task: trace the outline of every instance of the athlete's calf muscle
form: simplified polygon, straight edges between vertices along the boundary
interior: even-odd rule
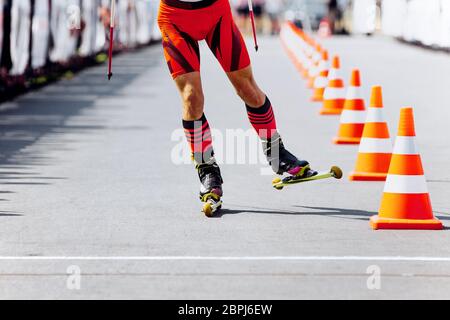
[[[175,78],[175,82],[179,91],[182,100],[183,108],[183,119],[192,121],[200,119],[203,113],[204,105],[204,98],[200,74],[199,72],[193,72],[187,74],[181,75]]]
[[[234,87],[237,93],[246,104],[252,107],[257,108],[263,105],[265,101],[266,96],[261,90],[258,86],[253,76],[251,65],[245,68],[237,71],[227,73],[227,75]]]

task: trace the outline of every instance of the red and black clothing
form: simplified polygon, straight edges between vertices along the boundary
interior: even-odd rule
[[[200,57],[199,42],[204,39],[226,72],[238,71],[250,66],[250,58],[243,38],[233,19],[231,8],[228,0],[205,0],[199,1],[161,0],[158,18],[158,22],[163,38],[164,55],[173,78],[192,72],[200,71]],[[214,154],[212,144],[211,130],[206,118],[203,114],[200,119],[193,121],[183,120],[183,127],[194,158],[197,163],[209,163]],[[250,122],[258,134],[263,139],[269,139],[276,133],[276,125],[275,118],[270,101],[267,97],[264,105],[259,108],[253,108],[247,105],[247,111]]]
[[[234,22],[230,5],[228,0],[206,0],[195,2],[186,2],[178,0],[162,0],[159,11],[158,22],[163,38],[164,53],[173,79],[180,75],[200,70],[200,55],[198,41],[205,40],[225,71],[230,72],[240,70],[250,65],[250,59],[242,35]]]

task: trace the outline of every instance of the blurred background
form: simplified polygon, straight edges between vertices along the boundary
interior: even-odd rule
[[[70,77],[70,73],[88,65],[105,61],[109,35],[108,30],[110,0],[0,0],[0,101],[3,101],[31,87],[42,85],[64,74]],[[364,34],[369,35],[380,33],[395,37],[406,41],[436,49],[450,50],[450,0],[254,0],[254,10],[257,20],[257,29],[260,34],[276,35],[279,31],[282,21],[289,20],[309,31],[317,31],[319,36]],[[161,39],[156,22],[159,0],[117,0],[115,51],[131,50]],[[245,34],[251,34],[247,0],[230,0],[234,10],[237,24]]]
[[[62,75],[70,76],[70,73],[86,66],[103,62],[107,59],[106,52],[109,40],[110,0],[0,0],[0,102],[30,87],[38,86],[56,79]],[[153,0],[116,0],[116,6],[115,52],[134,49],[160,39],[159,31],[156,24],[156,20],[159,1]]]

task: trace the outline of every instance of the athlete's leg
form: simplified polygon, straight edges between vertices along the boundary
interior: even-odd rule
[[[256,82],[254,78],[251,66],[250,65],[240,70],[231,72],[227,72],[227,76],[233,85],[237,93],[246,104],[254,108],[260,107],[265,101],[265,95],[259,87]]]
[[[176,77],[174,80],[179,91],[181,97],[183,110],[183,120],[188,121],[193,121],[198,119],[202,116],[203,112],[204,104],[204,97],[202,88],[201,77],[199,72],[192,72]]]
[[[251,68],[249,55],[241,33],[234,22],[228,2],[226,2],[214,26],[208,34],[206,40],[211,50],[218,60],[234,86],[238,94],[246,104],[249,111],[249,118],[260,136],[271,137],[276,128],[275,121],[270,102],[259,88],[254,79]]]
[[[183,127],[196,164],[209,163],[213,156],[212,139],[209,124],[203,112],[204,106],[204,99],[200,74],[199,72],[194,72],[182,75],[175,78],[175,82],[179,91],[181,97],[183,110]]]
[[[203,30],[208,30],[208,18],[208,8],[201,9],[193,7],[206,5],[206,2],[198,3],[188,3],[175,0],[161,1],[158,22],[163,38],[164,53],[169,69],[178,89],[182,102],[182,122],[185,133],[198,174],[201,185],[200,192],[200,197],[203,202],[219,201],[222,194],[222,179],[220,170],[214,158],[210,126],[203,112],[204,106],[204,100],[200,72],[200,54],[198,41],[204,39],[206,34]]]
[[[197,18],[195,10],[185,12],[178,8],[171,7],[162,1],[160,5],[160,10],[158,18],[158,22],[162,35],[164,53],[169,69],[181,96],[183,112],[182,111],[183,124],[189,144],[195,160],[198,164],[209,161],[213,154],[212,149],[210,132],[208,123],[203,113],[204,100],[200,72],[200,54],[197,39],[199,39],[198,31],[195,27],[199,25],[192,25],[191,20]]]
[[[265,93],[261,90],[257,84],[253,74],[251,66],[236,71],[230,72],[226,72],[229,79],[236,91],[236,92],[246,105],[248,107],[252,109],[258,109],[263,107],[265,102],[267,98]]]
[[[271,138],[276,132],[276,122],[270,101],[257,84],[253,76],[251,66],[237,71],[229,72],[227,74],[237,93],[245,103],[249,119],[252,125],[262,139]]]
[[[175,77],[175,82],[177,86],[182,100],[183,110],[183,126],[199,176],[201,184],[200,194],[202,201],[207,201],[210,194],[222,197],[222,179],[219,167],[214,158],[214,152],[212,144],[212,137],[209,124],[203,112],[204,104],[204,99],[200,75],[199,71],[186,74]]]
[[[271,103],[267,97],[258,86],[253,76],[248,53],[245,43],[241,34],[234,22],[229,7],[224,6],[220,15],[216,23],[206,38],[207,43],[227,74],[237,93],[246,104],[247,111],[250,122],[260,137],[263,143],[263,148],[269,162],[275,172],[281,174],[287,172],[291,174],[303,176],[308,173],[308,161],[299,160],[287,150],[285,148],[281,138],[277,131],[275,116],[272,107]]]
[[[302,176],[315,174],[315,172],[309,170],[309,162],[297,159],[295,156],[285,149],[283,142],[277,130],[276,119],[272,107],[271,102],[258,86],[253,76],[251,66],[244,68],[244,69],[232,72],[228,72],[227,74],[237,93],[245,103],[250,122],[260,137],[263,143],[263,148],[269,162],[275,172],[281,174],[285,172],[294,175],[298,175]]]

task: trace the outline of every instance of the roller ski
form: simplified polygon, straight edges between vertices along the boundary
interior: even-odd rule
[[[221,199],[223,194],[222,187],[223,182],[219,168],[215,161],[211,163],[199,164],[196,166],[201,184],[200,189],[200,199],[203,203],[202,212],[208,217],[212,217],[221,209],[222,205],[222,201]]]
[[[273,187],[277,190],[281,190],[285,187],[290,185],[307,182],[319,180],[326,179],[330,178],[341,179],[343,175],[342,171],[338,166],[333,166],[329,171],[325,172],[319,172],[313,171],[307,167],[303,174],[293,175],[283,178],[284,179],[279,178],[275,178],[272,182]]]
[[[342,178],[342,172],[340,168],[334,167],[328,172],[320,173],[311,169],[310,164],[304,160],[300,160],[291,153],[285,148],[281,138],[277,132],[269,139],[263,140],[263,148],[268,161],[275,173],[282,175],[286,173],[290,175],[284,179],[278,178],[274,179],[272,183],[274,188],[278,190],[282,190],[286,186],[299,183],[317,180],[330,178],[332,177],[338,179]]]

